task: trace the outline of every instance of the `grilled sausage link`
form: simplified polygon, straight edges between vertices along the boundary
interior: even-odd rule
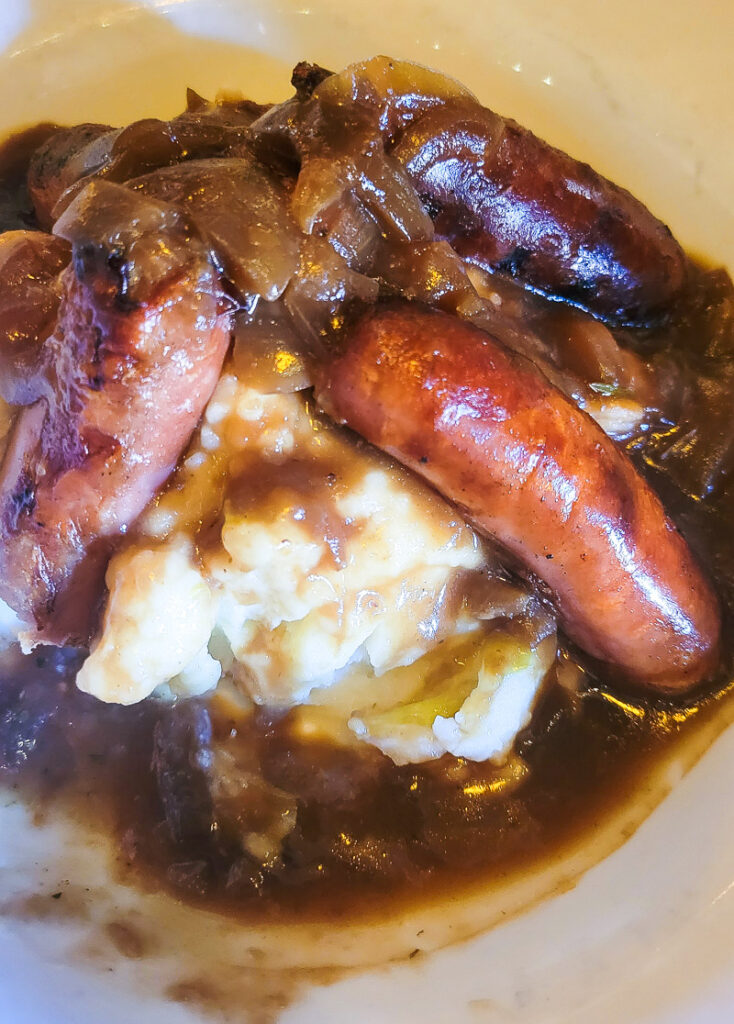
[[[721,617],[717,600],[682,536],[667,517],[657,496],[596,424],[556,389],[535,366],[479,329],[443,313],[405,304],[371,312],[353,328],[340,355],[321,368],[316,398],[327,412],[417,472],[467,512],[467,516],[549,586],[568,636],[592,656],[615,667],[629,681],[664,692],[682,692],[700,682],[716,666]]]
[[[0,596],[34,628],[32,641],[85,644],[94,632],[107,562],[115,544],[167,479],[195,428],[218,379],[231,336],[231,312],[223,299],[219,278],[206,249],[171,210],[144,201],[119,186],[106,185],[81,196],[68,229],[74,257],[59,279],[60,298],[54,329],[42,346],[36,396],[16,418],[0,472]],[[118,230],[114,205],[128,203],[128,228]]]
[[[649,323],[661,314],[684,283],[686,264],[684,253],[668,229],[639,200],[586,165],[544,142],[525,128],[478,105],[450,103],[427,111],[400,139],[393,154],[404,164],[417,190],[432,214],[438,235],[447,239],[462,256],[489,270],[500,272],[552,297],[566,299],[610,322],[632,324]]]

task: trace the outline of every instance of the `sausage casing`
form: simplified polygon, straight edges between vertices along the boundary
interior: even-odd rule
[[[193,432],[217,382],[231,338],[231,312],[205,246],[189,233],[176,211],[154,204],[119,186],[93,184],[68,212],[67,225],[74,258],[58,278],[59,300],[54,329],[41,347],[37,400],[19,411],[0,470],[0,595],[29,625],[35,623],[35,641],[86,644],[95,629],[106,564],[116,543],[166,481]],[[119,207],[127,203],[127,233],[117,229]]]
[[[316,398],[327,412],[423,476],[550,588],[567,635],[594,658],[613,665],[626,679],[664,692],[685,691],[710,674],[719,652],[720,614],[717,599],[681,534],[666,515],[657,496],[600,428],[554,387],[535,366],[482,331],[441,312],[405,305],[373,311],[352,330],[341,353],[321,369]]]

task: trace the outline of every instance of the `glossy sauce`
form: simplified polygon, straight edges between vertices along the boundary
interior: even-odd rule
[[[278,715],[244,709],[225,696],[173,705],[151,701],[129,708],[104,706],[76,691],[73,680],[80,656],[43,648],[24,659],[5,653],[0,661],[0,776],[41,811],[52,800],[112,835],[125,853],[126,873],[143,887],[164,888],[190,901],[254,919],[341,918],[400,904],[433,899],[447,892],[503,885],[509,877],[537,866],[595,828],[597,821],[634,797],[651,772],[696,731],[731,714],[732,647],[729,639],[716,678],[706,691],[680,703],[625,694],[588,675],[580,692],[550,686],[531,726],[520,735],[515,752],[521,760],[503,768],[451,759],[399,768],[368,746],[325,744],[308,725],[308,710]],[[628,441],[630,454],[659,491],[666,506],[713,577],[724,607],[724,637],[729,638],[734,607],[734,547],[730,524],[734,501],[727,434],[734,374],[733,289],[726,275],[695,269],[670,326],[659,332],[625,332],[625,338],[669,362],[671,380],[686,382],[678,401],[683,428],[664,422]],[[0,155],[0,210],[8,210],[3,228],[26,225],[18,166],[24,143],[16,140]],[[199,766],[213,755],[234,787],[213,794]],[[710,381],[711,407],[696,400],[697,381]],[[256,845],[252,837],[283,834],[272,851]],[[574,653],[569,652],[558,673],[574,676]],[[34,134],[25,137],[28,153],[39,143]],[[546,306],[535,299],[539,317]]]

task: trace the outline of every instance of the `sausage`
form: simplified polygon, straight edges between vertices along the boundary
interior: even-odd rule
[[[586,165],[536,137],[532,132],[480,105],[470,93],[451,79],[412,64],[378,57],[333,75],[315,65],[297,64],[293,78],[297,96],[272,109],[253,126],[253,143],[260,157],[292,172],[315,155],[332,154],[334,160],[369,156],[365,131],[379,135],[388,155],[402,164],[434,224],[438,238],[450,242],[461,256],[490,271],[501,273],[548,297],[568,301],[613,324],[643,326],[662,318],[686,279],[687,258],[667,227],[627,191],[617,186]]]
[[[566,634],[594,658],[611,665],[628,681],[663,692],[684,692],[705,678],[716,666],[721,628],[718,601],[680,533],[667,517],[657,496],[597,425],[556,389],[528,359],[507,349],[484,331],[441,312],[403,304],[372,311],[351,330],[341,351],[318,369],[316,395],[321,408],[424,477],[551,589]]]
[[[31,641],[85,644],[93,633],[104,585],[104,570],[115,544],[162,486],[185,447],[216,384],[230,340],[232,315],[207,249],[176,212],[117,186],[94,184],[67,211],[63,227],[72,243],[72,263],[60,274],[60,304],[54,329],[42,346],[44,388],[18,415],[0,472],[0,596],[35,629]]]
[[[612,323],[635,325],[650,323],[660,316],[681,288],[686,274],[685,255],[667,227],[630,194],[584,164],[544,142],[527,129],[476,104],[450,103],[428,110],[398,141],[392,154],[402,162],[434,220],[437,234],[450,242],[460,255],[487,270],[503,273],[551,297],[565,299]]]

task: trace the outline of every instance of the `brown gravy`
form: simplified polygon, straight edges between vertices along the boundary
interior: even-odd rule
[[[0,661],[0,777],[40,811],[51,801],[61,801],[74,814],[119,838],[131,880],[145,887],[166,889],[192,902],[261,921],[354,916],[364,909],[375,914],[382,902],[411,903],[470,888],[495,886],[555,855],[636,794],[653,768],[729,705],[732,673],[731,616],[734,609],[734,543],[730,534],[734,487],[730,479],[731,397],[734,392],[734,290],[726,274],[695,269],[688,292],[665,331],[624,332],[639,349],[659,350],[675,372],[684,372],[688,390],[682,397],[681,428],[665,424],[628,442],[628,451],[661,494],[667,508],[713,576],[724,607],[726,648],[716,680],[705,692],[679,703],[619,692],[597,677],[578,695],[553,686],[516,748],[530,770],[518,786],[494,766],[446,758],[436,763],[398,768],[372,748],[325,746],[296,730],[296,713],[275,716],[261,710],[249,719],[234,720],[223,704],[192,701],[186,707],[152,702],[129,708],[104,706],[76,691],[73,680],[80,656],[45,648],[21,660],[6,654]],[[33,225],[22,183],[24,162],[50,128],[42,125],[7,142],[0,155],[0,230]],[[273,800],[297,805],[296,825],[284,838],[281,853],[264,864],[242,850],[238,830],[240,812],[256,822],[272,813]],[[250,779],[245,811],[213,806],[200,769],[213,744]]]

